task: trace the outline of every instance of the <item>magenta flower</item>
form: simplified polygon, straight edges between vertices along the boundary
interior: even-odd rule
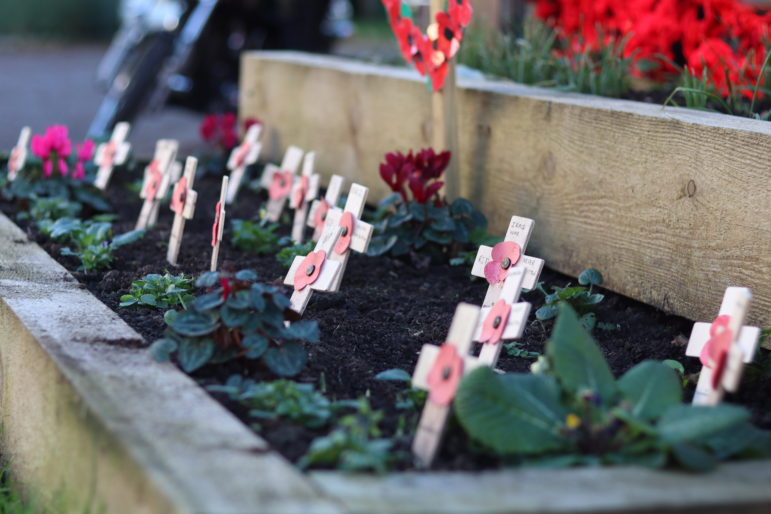
[[[68,135],[68,131],[67,126],[57,125],[47,127],[44,135],[34,135],[31,141],[31,148],[33,153],[43,160],[43,176],[47,178],[51,176],[53,172],[54,163],[56,163],[59,171],[62,176],[66,176],[68,172],[68,165],[66,160],[70,155],[72,148]]]
[[[85,178],[85,169],[84,164],[92,159],[95,145],[92,140],[87,139],[81,144],[76,145],[76,151],[77,161],[71,177],[77,180],[81,180]]]

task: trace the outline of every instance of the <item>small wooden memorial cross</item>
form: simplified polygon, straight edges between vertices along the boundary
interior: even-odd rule
[[[295,182],[291,195],[290,206],[295,212],[291,236],[296,245],[303,243],[305,228],[309,205],[318,195],[320,182],[320,176],[314,172],[315,162],[315,152],[310,152],[305,155],[304,160],[302,174]]]
[[[342,176],[334,174],[331,178],[326,193],[324,197],[313,201],[310,208],[307,222],[308,226],[314,228],[313,241],[318,241],[324,229],[326,216],[330,208],[336,207],[340,197],[340,193],[345,179]]]
[[[304,257],[299,255],[295,258],[283,283],[294,287],[294,291],[290,299],[291,309],[302,315],[314,291],[327,292],[332,292],[338,275],[342,273],[341,263],[329,258],[344,229],[335,225],[328,224],[313,252]]]
[[[430,466],[440,446],[445,425],[459,384],[463,376],[483,365],[479,360],[468,355],[480,312],[479,307],[461,302],[456,309],[446,342],[440,346],[425,344],[422,349],[412,377],[412,386],[429,391],[412,446],[412,450],[420,465],[426,467]]]
[[[116,125],[108,142],[103,143],[98,146],[94,158],[94,162],[99,167],[94,185],[101,190],[105,190],[108,185],[115,166],[122,165],[126,162],[131,146],[126,140],[130,129],[130,124],[126,122],[121,122]]]
[[[727,287],[718,316],[712,323],[695,323],[685,354],[694,357],[700,357],[703,367],[701,371],[693,400],[694,405],[717,405],[721,401],[725,391],[736,392],[739,386],[744,364],[752,361],[760,338],[760,328],[743,326],[751,298],[750,289],[738,287]]]
[[[226,214],[225,206],[229,180],[229,176],[223,176],[221,190],[220,199],[215,207],[215,219],[212,228],[212,238],[211,245],[213,249],[210,270],[217,271],[220,246],[223,238]]]
[[[159,140],[156,146],[154,158],[145,169],[144,180],[140,196],[144,201],[135,229],[145,229],[156,224],[161,200],[166,196],[169,188],[177,150],[177,142],[172,140]]]
[[[524,255],[527,246],[534,226],[534,221],[524,217],[512,216],[504,241],[494,247],[480,246],[472,270],[472,275],[488,279],[489,286],[483,303],[483,307],[491,307],[499,297],[509,270],[516,268],[523,268],[525,272],[521,286],[526,289],[533,289],[536,285],[544,264],[542,259],[531,257]]]
[[[483,307],[477,325],[474,340],[483,343],[479,358],[480,362],[492,367],[496,365],[504,340],[511,340],[520,338],[524,331],[527,320],[531,310],[531,304],[527,302],[518,302],[525,272],[524,267],[510,270],[503,284],[499,298],[492,307]]]
[[[226,167],[231,171],[229,178],[229,188],[227,194],[227,205],[232,204],[234,202],[239,190],[247,167],[257,162],[263,145],[258,141],[263,127],[259,124],[254,124],[248,130],[241,144],[232,150]]]
[[[197,199],[197,192],[193,190],[196,171],[198,160],[194,157],[188,157],[186,161],[185,169],[183,177],[176,183],[172,195],[170,208],[175,214],[171,232],[167,254],[167,261],[176,267],[181,246],[186,220],[192,219],[194,215]]]
[[[7,165],[8,169],[8,179],[11,183],[15,180],[18,173],[24,166],[26,162],[31,131],[30,127],[23,127],[20,134],[17,144],[11,151]]]
[[[303,159],[304,151],[291,145],[286,152],[280,168],[272,164],[268,164],[263,173],[261,181],[261,186],[268,191],[269,199],[267,210],[267,217],[271,222],[278,222],[283,211],[286,201],[289,197],[293,187],[296,174]]]
[[[330,258],[341,263],[342,269],[333,286],[332,291],[338,291],[342,280],[351,250],[362,253],[367,251],[374,229],[372,225],[365,222],[360,219],[364,209],[369,190],[367,187],[353,183],[350,189],[345,206],[342,211],[338,208],[331,208],[327,213],[325,224],[343,228],[343,232],[336,244]]]

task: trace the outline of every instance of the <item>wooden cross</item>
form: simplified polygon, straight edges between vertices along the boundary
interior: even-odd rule
[[[364,186],[353,183],[350,189],[344,209],[332,208],[327,212],[325,224],[343,228],[343,232],[329,258],[341,263],[342,269],[333,286],[332,291],[338,291],[342,280],[351,250],[362,253],[367,251],[374,229],[372,225],[360,220],[365,205],[369,189]]]
[[[160,202],[167,194],[172,178],[178,144],[173,140],[158,140],[154,157],[145,169],[144,180],[140,196],[144,201],[135,229],[145,229],[156,224],[158,215]]]
[[[272,164],[267,165],[263,173],[261,181],[261,186],[269,192],[269,200],[267,210],[267,218],[274,223],[278,221],[283,211],[286,201],[289,197],[293,187],[296,174],[303,159],[304,152],[300,149],[291,145],[286,152],[281,166],[278,167]]]
[[[524,255],[527,246],[534,226],[534,221],[524,217],[512,216],[504,241],[494,247],[480,246],[472,270],[472,275],[488,279],[489,286],[483,303],[483,307],[491,307],[499,297],[509,270],[516,268],[523,268],[525,272],[521,287],[532,290],[536,285],[544,264],[542,259],[531,257]]]
[[[295,209],[295,213],[291,237],[295,244],[302,244],[304,237],[304,233],[308,211],[309,203],[315,199],[318,195],[320,183],[320,176],[314,172],[315,160],[315,152],[310,152],[305,155],[302,174],[295,182],[291,195],[290,203],[290,207]]]
[[[318,241],[324,229],[327,212],[333,207],[336,207],[340,197],[340,193],[345,179],[342,176],[334,174],[331,178],[324,198],[315,200],[311,205],[307,222],[308,226],[314,228],[313,241]]]
[[[94,158],[95,165],[98,165],[98,172],[94,184],[98,189],[105,190],[108,185],[115,166],[122,165],[126,162],[131,146],[126,140],[130,129],[130,124],[126,122],[120,122],[115,127],[109,141],[101,144],[97,148]]]
[[[232,150],[226,167],[231,171],[229,178],[229,188],[227,194],[227,204],[231,204],[234,202],[239,190],[247,167],[257,162],[263,145],[258,141],[263,127],[259,124],[254,124],[248,130],[241,144]]]
[[[225,206],[229,182],[229,176],[223,176],[219,202],[215,205],[215,219],[212,228],[212,238],[211,245],[213,249],[210,270],[216,272],[218,265],[219,251],[223,236],[226,216]]]
[[[686,355],[700,358],[703,365],[693,400],[694,405],[717,405],[721,401],[725,391],[736,392],[740,383],[744,365],[752,361],[760,338],[760,329],[756,327],[743,326],[751,299],[750,289],[738,287],[727,287],[718,316],[713,323],[695,322],[686,351]]]
[[[197,193],[193,188],[198,160],[194,157],[187,157],[184,174],[182,178],[177,182],[172,194],[170,209],[175,213],[167,254],[167,261],[176,267],[181,246],[186,220],[192,219],[194,215],[197,199]]]
[[[12,182],[15,180],[18,173],[25,165],[28,152],[27,148],[28,148],[31,132],[30,127],[23,127],[20,134],[17,144],[11,151],[8,162],[8,172],[7,176],[9,181]]]
[[[426,467],[430,466],[440,446],[444,429],[458,385],[463,376],[483,365],[479,360],[468,355],[480,312],[479,307],[461,302],[456,309],[446,342],[439,346],[428,344],[423,346],[412,377],[412,386],[429,391],[429,395],[424,407],[412,446],[413,453],[417,459],[419,465]]]
[[[332,292],[338,275],[342,273],[341,263],[329,258],[344,229],[335,225],[327,225],[313,252],[304,257],[299,255],[295,258],[283,284],[294,286],[294,291],[290,299],[290,307],[299,314],[303,314],[312,295],[313,291]]]
[[[480,362],[491,367],[495,366],[499,357],[503,340],[519,339],[522,335],[531,310],[531,304],[527,302],[518,302],[525,273],[525,269],[521,267],[510,270],[503,284],[499,298],[493,306],[482,307],[473,340],[483,343],[479,358]]]

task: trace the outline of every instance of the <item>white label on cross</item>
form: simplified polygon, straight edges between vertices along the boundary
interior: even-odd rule
[[[531,304],[527,302],[518,302],[525,272],[524,268],[514,268],[508,273],[503,285],[500,296],[496,303],[502,302],[511,307],[502,330],[499,341],[492,343],[483,343],[479,358],[480,362],[492,367],[496,365],[504,340],[512,340],[521,338],[525,328],[531,309]],[[484,328],[489,316],[494,315],[495,306],[482,307],[473,340],[478,342],[482,337]]]
[[[294,185],[295,177],[303,159],[304,151],[291,145],[286,152],[284,158],[280,167],[270,164],[266,166],[261,179],[261,186],[269,192],[269,199],[267,209],[267,218],[273,222],[278,222]]]
[[[254,124],[249,129],[246,134],[242,143],[233,149],[228,160],[227,167],[231,172],[229,178],[229,188],[227,194],[227,204],[231,204],[234,202],[239,190],[247,167],[256,163],[262,148],[262,144],[258,141],[262,130],[262,126],[258,124]]]
[[[229,177],[223,176],[221,188],[221,192],[219,201],[216,205],[215,210],[215,218],[212,230],[212,246],[213,248],[210,271],[216,271],[218,266],[219,252],[223,236],[226,217],[226,198],[228,189]]]
[[[324,251],[325,257],[315,281],[300,290],[295,290],[290,299],[290,306],[293,310],[302,315],[314,291],[331,292],[338,275],[342,273],[341,263],[329,259],[336,243],[343,231],[340,227],[329,225],[315,247],[314,252]],[[306,257],[296,256],[284,281],[285,285],[295,286],[295,274],[301,267]]]
[[[186,221],[192,219],[194,215],[197,199],[197,192],[193,190],[196,171],[198,160],[194,157],[187,157],[184,175],[176,184],[172,195],[171,208],[175,215],[169,242],[167,254],[167,261],[176,267],[179,254]]]
[[[295,182],[292,191],[290,201],[290,207],[295,209],[295,214],[293,224],[291,237],[295,244],[301,244],[304,239],[304,233],[309,203],[318,196],[320,181],[320,176],[314,172],[315,164],[315,152],[310,152],[305,155],[302,174]]]
[[[131,146],[126,140],[130,129],[130,124],[127,122],[121,122],[116,125],[108,142],[100,144],[97,148],[94,158],[94,163],[98,166],[98,170],[94,185],[101,190],[105,190],[109,183],[115,166],[123,165],[126,162]]]
[[[439,448],[455,390],[452,386],[456,387],[462,377],[475,369],[484,365],[477,359],[468,355],[472,345],[472,338],[480,312],[479,308],[470,304],[460,303],[456,309],[446,342],[441,346],[427,344],[423,346],[412,377],[412,386],[429,391],[429,396],[424,407],[412,446],[413,453],[421,466],[430,466]],[[449,352],[453,358],[453,362],[438,362],[438,358],[445,352],[445,346],[454,346],[454,352]],[[430,377],[437,366],[448,366],[443,369],[438,369],[439,375],[445,381],[438,384],[430,384]],[[460,363],[460,369],[451,364]]]
[[[528,256],[525,253],[534,225],[534,220],[517,216],[512,216],[504,241],[513,242],[519,246],[520,252],[520,257],[516,263],[511,264],[511,268],[523,268],[525,272],[522,287],[526,289],[533,289],[537,283],[544,265],[544,260]],[[472,270],[472,275],[485,279],[485,266],[493,261],[492,253],[494,248],[482,245],[479,249]],[[503,281],[489,285],[483,304],[484,307],[490,307],[497,301],[503,286]]]
[[[738,388],[740,382],[744,364],[751,362],[754,357],[760,335],[760,328],[743,326],[751,298],[751,293],[748,288],[734,287],[727,287],[718,316],[730,316],[727,328],[731,331],[732,339],[721,376],[718,383],[713,388],[713,377],[714,369],[706,366],[702,367],[693,401],[694,405],[717,405],[722,399],[724,391],[735,392]],[[713,324],[697,322],[694,326],[686,351],[687,356],[700,357],[703,350],[712,337],[711,331]]]
[[[17,144],[11,151],[8,163],[8,179],[11,183],[15,180],[18,173],[24,166],[26,162],[31,131],[30,127],[23,127],[21,131]]]
[[[367,251],[374,229],[372,225],[360,220],[364,209],[369,189],[359,184],[352,184],[349,192],[344,210],[333,208],[328,210],[325,225],[342,226],[341,222],[351,221],[352,225],[352,232],[349,238],[346,227],[344,232],[330,258],[341,263],[342,270],[332,290],[338,292],[351,250],[362,253]]]
[[[334,174],[331,178],[330,182],[323,200],[314,200],[311,206],[307,221],[308,226],[314,228],[313,241],[318,241],[324,228],[326,215],[329,209],[337,206],[344,181],[342,176]]]
[[[144,202],[135,229],[145,229],[154,225],[157,220],[160,202],[166,195],[171,181],[171,170],[173,166],[178,144],[173,140],[159,140],[156,147],[154,158],[145,169],[144,179],[140,195]]]

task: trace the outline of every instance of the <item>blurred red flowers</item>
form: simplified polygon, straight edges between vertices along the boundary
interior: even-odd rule
[[[393,191],[399,193],[404,201],[408,203],[407,187],[412,194],[414,201],[423,205],[436,195],[445,182],[439,180],[448,166],[451,156],[451,152],[445,151],[437,154],[432,148],[421,149],[416,155],[411,150],[406,156],[400,152],[386,154],[384,163],[380,163],[380,176]]]
[[[205,142],[226,152],[229,151],[237,145],[239,138],[237,127],[237,117],[235,113],[224,113],[222,114],[210,114],[205,117],[199,129],[200,135]],[[250,126],[262,122],[255,118],[248,118],[244,120],[244,134]]]

